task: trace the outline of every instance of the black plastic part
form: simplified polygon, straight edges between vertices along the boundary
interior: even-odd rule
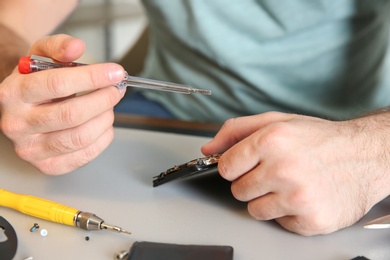
[[[154,177],[153,180],[153,187],[155,187],[163,184],[176,179],[187,178],[194,175],[213,173],[218,172],[218,168],[217,165],[219,164],[214,164],[207,167],[199,168],[195,166],[190,167],[186,168],[183,168],[177,171],[171,172],[169,174],[165,174],[165,172],[164,172],[159,175]]]
[[[231,246],[219,245],[185,245],[175,244],[161,243],[141,241],[136,241],[132,246],[129,253],[128,260],[197,260],[233,260],[233,249]]]
[[[11,225],[7,220],[0,216],[0,232],[4,232],[5,238],[0,241],[0,260],[12,260],[16,254],[18,242],[16,233],[14,229]],[[3,233],[2,236],[3,238]]]

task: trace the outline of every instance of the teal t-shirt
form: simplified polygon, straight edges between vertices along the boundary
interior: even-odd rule
[[[213,90],[211,96],[174,94],[165,92],[142,90],[147,97],[163,104],[171,113],[183,120],[213,121],[222,122],[229,118],[260,113],[268,111],[278,111],[311,115],[332,119],[347,119],[390,104],[390,87],[388,49],[390,2],[386,0],[245,0],[236,1],[216,0],[171,0],[167,1],[155,0],[142,0],[150,23],[151,39],[146,63],[142,76],[157,79],[187,84],[193,87]]]

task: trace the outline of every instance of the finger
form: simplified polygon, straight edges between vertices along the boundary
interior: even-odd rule
[[[112,63],[106,63],[79,67],[69,68],[55,69],[44,71],[36,72],[29,75],[23,75],[22,81],[19,88],[20,96],[23,102],[32,104],[45,102],[54,99],[67,97],[73,94],[88,91],[94,90],[105,87],[114,85],[122,81],[125,76],[124,70],[120,65]],[[122,91],[117,89],[118,93]]]
[[[52,132],[75,127],[88,121],[92,118],[94,118],[108,110],[111,110],[120,100],[123,95],[118,92],[116,87],[109,87],[85,94],[64,100],[64,101],[45,104],[35,107],[28,120],[28,127],[27,131],[31,134]]]
[[[51,132],[47,134],[42,134],[35,138],[34,143],[36,145],[27,145],[29,144],[18,145],[18,155],[25,160],[30,162],[43,160],[65,154],[72,153],[76,151],[84,149],[89,146],[102,136],[112,125],[114,118],[113,110],[110,110],[77,127],[66,130],[55,132]]]
[[[288,114],[276,112],[269,112],[261,114],[252,116],[241,117],[227,120],[223,125],[220,130],[212,140],[201,148],[203,154],[207,155],[219,152],[223,152],[250,135],[254,132],[263,127],[273,122],[281,121],[285,121],[289,120],[295,116],[294,114]]]
[[[111,127],[102,135],[94,142],[86,148],[75,152],[44,160],[34,164],[33,165],[37,168],[43,173],[50,175],[59,175],[67,173],[77,169],[93,160],[107,148],[113,139],[114,133],[113,127]]]
[[[41,39],[34,43],[29,51],[29,55],[33,54],[52,58],[56,60],[64,62],[68,62],[73,61],[81,57],[85,50],[85,44],[82,40],[63,34],[59,34],[57,35],[49,36]]]
[[[250,215],[254,218],[258,220],[269,220],[283,217],[289,214],[290,210],[288,205],[285,204],[285,201],[281,200],[279,194],[275,193],[269,193],[265,195],[250,201],[248,204],[248,211]]]
[[[251,136],[243,140],[235,145],[224,153],[221,155],[218,165],[218,169],[221,176],[227,180],[233,181],[241,177],[251,171],[258,170],[262,160],[264,151],[263,152],[257,140],[261,134],[260,132],[256,132]]]
[[[237,199],[241,201],[245,201],[245,202],[253,200],[257,198],[265,195],[269,193],[277,191],[277,187],[272,183],[272,179],[268,178],[266,169],[265,171],[264,162],[250,171],[244,174],[232,182],[231,189],[233,196]]]

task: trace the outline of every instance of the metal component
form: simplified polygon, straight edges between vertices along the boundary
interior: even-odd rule
[[[130,232],[125,230],[120,227],[116,226],[114,226],[104,223],[101,224],[101,229],[106,229],[116,232],[121,233],[125,233],[130,235],[132,233]]]
[[[85,238],[86,241],[89,241],[90,239],[89,235],[88,237],[87,235]]]
[[[35,222],[32,228],[31,226],[30,232],[33,232],[37,229],[39,229],[39,225],[36,223]]]
[[[45,229],[43,229],[40,231],[40,235],[44,237],[46,237],[48,235],[48,231]]]
[[[132,234],[118,226],[114,226],[104,223],[103,219],[102,219],[91,213],[79,211],[76,216],[75,219],[75,226],[79,227],[86,230],[99,230],[106,229],[120,233],[121,233]]]
[[[383,229],[390,228],[390,215],[386,215],[386,216],[381,217],[369,222],[364,225],[364,228],[371,229]]]
[[[175,83],[162,81],[143,78],[131,76],[129,76],[126,71],[126,75],[124,81],[116,85],[120,88],[128,87],[129,86],[139,88],[151,89],[156,90],[172,92],[184,94],[188,94],[197,93],[207,95],[211,95],[211,90],[195,89],[189,86]]]
[[[153,177],[153,186],[155,187],[162,184],[167,182],[178,178],[187,177],[200,173],[206,173],[213,172],[217,171],[217,165],[219,161],[221,154],[213,154],[202,158],[198,158],[190,161],[186,163],[180,165],[176,165],[173,167],[168,169],[157,176]]]
[[[129,252],[124,250],[122,251],[121,251],[115,254],[114,259],[121,259],[119,260],[127,259],[127,258],[129,254]]]
[[[204,165],[205,166],[213,165],[219,162],[219,161],[221,154],[215,154],[202,158],[198,159],[198,165],[200,166]]]
[[[75,219],[75,226],[79,227],[86,230],[100,230],[101,228],[101,224],[103,223],[103,219],[102,219],[98,217],[94,214],[86,212],[79,211]]]
[[[87,64],[78,63],[74,62],[64,63],[52,60],[51,58],[43,57],[36,55],[31,55],[30,58],[30,68],[31,72],[35,72],[45,70],[57,68],[68,67],[73,67],[86,65]]]
[[[212,93],[212,91],[211,90],[197,89],[193,89],[191,90],[193,93],[197,93],[205,95],[211,95]]]

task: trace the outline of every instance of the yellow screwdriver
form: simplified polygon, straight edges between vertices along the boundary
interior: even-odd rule
[[[11,208],[25,214],[46,220],[66,225],[79,227],[86,230],[101,230],[105,229],[121,233],[131,234],[131,233],[117,226],[106,224],[103,219],[99,218],[95,214],[81,211],[61,204],[33,196],[13,193],[0,188],[0,206]]]

